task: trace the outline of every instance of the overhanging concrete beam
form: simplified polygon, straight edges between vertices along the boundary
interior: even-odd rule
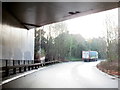
[[[9,12],[13,12],[12,13],[23,25],[24,23],[24,27],[28,28],[28,29],[36,27],[41,26],[48,24],[57,22],[62,21],[73,18],[90,14],[107,10],[115,8],[119,7],[118,6],[118,2],[3,2],[3,9],[5,9]],[[3,12],[3,20],[6,17]]]

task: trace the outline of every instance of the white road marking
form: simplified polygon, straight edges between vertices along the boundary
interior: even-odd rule
[[[44,67],[40,68],[36,69],[38,70],[34,70],[26,72],[25,72],[22,74],[11,78],[3,81],[2,82],[0,85],[2,85],[12,81],[21,77],[31,74],[35,72],[46,68],[47,67]]]

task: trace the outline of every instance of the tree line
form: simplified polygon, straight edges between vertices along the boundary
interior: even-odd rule
[[[55,24],[48,25],[43,28],[38,30],[37,32],[40,31],[39,37],[36,37],[37,43],[40,39],[41,40],[41,42],[35,46],[36,49],[35,53],[35,57],[40,54],[36,54],[41,50],[44,54],[45,58],[45,61],[56,60],[70,60],[70,58],[79,58],[80,61],[82,57],[82,51],[89,51],[87,50],[94,51],[98,51],[98,55],[99,59],[106,59],[110,61],[115,60],[118,58],[117,47],[118,43],[117,38],[118,34],[117,33],[117,27],[116,29],[113,25],[112,27],[112,20],[111,22],[110,18],[106,18],[105,23],[106,27],[107,37],[101,37],[89,39],[87,40],[79,34],[70,34],[65,23],[64,22],[60,22]],[[38,40],[37,38],[41,37]],[[38,48],[42,47],[41,48],[41,49]],[[94,33],[93,31],[92,33]]]
[[[77,58],[81,60],[82,56],[82,51],[86,51],[90,50],[94,51],[98,51],[99,55],[99,58],[103,59],[106,58],[107,54],[106,56],[106,40],[104,38],[98,37],[100,38],[95,38],[87,40],[79,34],[69,34],[69,30],[68,32],[67,27],[65,23],[61,22],[60,23],[52,24],[53,25],[49,25],[45,28],[48,30],[44,30],[44,28],[40,29],[41,33],[41,42],[40,47],[41,45],[41,50],[43,50],[45,55],[46,61],[54,60],[58,59],[56,60],[69,60],[71,58]]]

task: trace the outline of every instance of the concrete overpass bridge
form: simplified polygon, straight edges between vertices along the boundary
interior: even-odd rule
[[[49,24],[66,20],[77,17],[86,15],[103,11],[108,10],[119,7],[119,4],[117,0],[113,2],[8,2],[7,0],[0,3],[1,10],[0,11],[2,14],[2,21],[0,25],[2,27],[0,30],[0,49],[1,69],[5,70],[5,75],[7,75],[8,77],[10,71],[8,70],[12,70],[12,73],[17,74],[17,68],[19,72],[26,71],[26,69],[33,68],[40,68],[38,67],[42,64],[41,63],[37,64],[34,63],[34,37],[35,31],[34,31],[36,27],[41,27],[41,26]],[[50,62],[46,62],[46,64],[60,62],[58,61],[52,61]]]

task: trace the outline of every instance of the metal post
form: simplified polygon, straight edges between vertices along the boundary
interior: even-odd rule
[[[7,77],[9,74],[9,69],[7,68],[8,64],[8,60],[6,60],[6,69],[5,72]]]
[[[16,74],[16,68],[13,69],[13,74]],[[15,61],[13,59],[13,66],[15,66]]]
[[[8,60],[6,60],[6,68],[8,65]]]
[[[26,65],[24,68],[24,71],[26,71]],[[24,66],[25,64],[25,59],[24,61]]]
[[[21,74],[21,67],[19,67],[19,71]],[[20,59],[19,61],[19,66],[20,64]]]

